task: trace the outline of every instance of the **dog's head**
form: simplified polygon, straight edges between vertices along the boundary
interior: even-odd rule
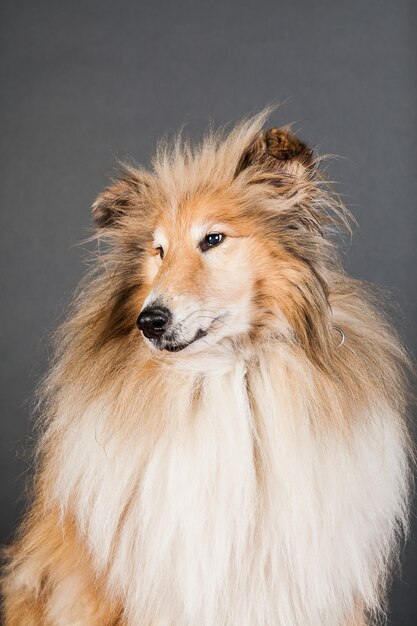
[[[263,119],[259,116],[239,126],[224,139],[217,135],[209,135],[195,150],[179,139],[172,149],[162,148],[156,158],[152,172],[127,167],[113,185],[98,197],[92,208],[99,235],[110,240],[113,274],[107,279],[112,282],[105,333],[108,338],[136,332],[151,350],[187,353],[201,351],[227,339],[276,337],[299,345],[311,359],[319,362],[331,339],[326,279],[331,264],[329,252],[332,248],[324,235],[329,221],[328,203],[318,181],[318,167],[312,151],[289,131],[275,128],[265,131],[260,129]]]

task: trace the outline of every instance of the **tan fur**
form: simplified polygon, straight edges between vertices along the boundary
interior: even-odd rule
[[[14,565],[13,577],[8,577],[4,586],[5,595],[8,600],[5,606],[5,624],[12,626],[63,626],[69,624],[83,626],[121,626],[121,609],[116,602],[111,602],[103,587],[103,581],[94,575],[88,553],[77,535],[73,522],[67,519],[63,520],[57,511],[52,511],[47,507],[42,508],[39,500],[27,519],[20,538],[9,552]]]
[[[9,556],[4,582],[6,626],[366,626],[383,608],[387,584],[398,550],[398,537],[406,530],[411,449],[406,420],[408,358],[369,287],[343,274],[332,237],[347,221],[347,213],[324,183],[318,156],[286,129],[261,130],[266,113],[239,125],[226,137],[210,134],[197,149],[178,139],[173,148],[160,147],[151,173],[128,166],[93,205],[99,248],[96,264],[80,287],[67,320],[56,336],[56,355],[41,394],[41,432],[34,501]],[[134,325],[140,311],[155,300],[169,306],[188,345],[178,353],[155,349]],[[220,247],[203,254],[199,242],[210,231],[226,235]],[[193,342],[196,328],[206,333]]]

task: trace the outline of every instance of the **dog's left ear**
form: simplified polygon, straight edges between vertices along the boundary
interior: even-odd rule
[[[121,227],[125,217],[140,209],[144,202],[144,196],[150,183],[150,176],[145,172],[129,166],[122,166],[117,177],[110,186],[100,193],[92,205],[92,212],[95,225],[100,228],[111,229]]]
[[[273,128],[260,132],[242,154],[235,172],[236,176],[246,169],[251,166],[258,166],[258,172],[259,180],[265,180],[265,174],[268,181],[278,187],[286,186],[310,175],[313,170],[313,150],[289,131],[281,128]]]

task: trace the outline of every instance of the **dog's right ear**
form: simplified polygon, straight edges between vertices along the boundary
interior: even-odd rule
[[[240,159],[235,172],[236,176],[241,172],[252,166],[257,166],[268,172],[270,180],[273,184],[274,178],[278,186],[286,185],[290,187],[292,183],[296,183],[308,176],[313,162],[313,150],[286,128],[271,128],[259,133],[245,149]]]
[[[93,219],[96,226],[101,229],[108,229],[120,227],[124,218],[130,214],[135,208],[139,208],[143,203],[143,195],[149,185],[149,181],[150,177],[144,172],[129,166],[125,166],[121,169],[117,178],[113,180],[113,183],[98,195],[92,206]]]

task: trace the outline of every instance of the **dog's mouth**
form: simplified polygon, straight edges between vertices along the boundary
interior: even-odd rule
[[[225,314],[216,316],[207,327],[198,329],[194,336],[189,341],[182,341],[178,335],[178,329],[173,329],[170,334],[169,332],[162,335],[159,337],[149,339],[153,345],[157,350],[170,352],[174,353],[179,352],[190,346],[199,340],[204,338],[212,331],[215,324],[224,317]]]
[[[214,325],[226,316],[226,312],[211,319],[210,323],[205,327],[200,327],[190,339],[185,341],[183,335],[184,329],[181,321],[175,324],[166,323],[159,308],[156,316],[151,317],[151,327],[149,328],[149,320],[145,319],[141,319],[143,316],[143,312],[140,314],[136,325],[143,335],[152,345],[156,350],[176,353],[181,351],[207,336],[210,332],[214,335]],[[167,324],[167,329],[164,328]]]
[[[204,337],[208,334],[208,330],[203,329],[199,329],[191,340],[187,342],[176,342],[168,339],[152,341],[155,347],[160,350],[166,350],[170,352],[178,352],[184,349],[192,344],[198,340]]]

